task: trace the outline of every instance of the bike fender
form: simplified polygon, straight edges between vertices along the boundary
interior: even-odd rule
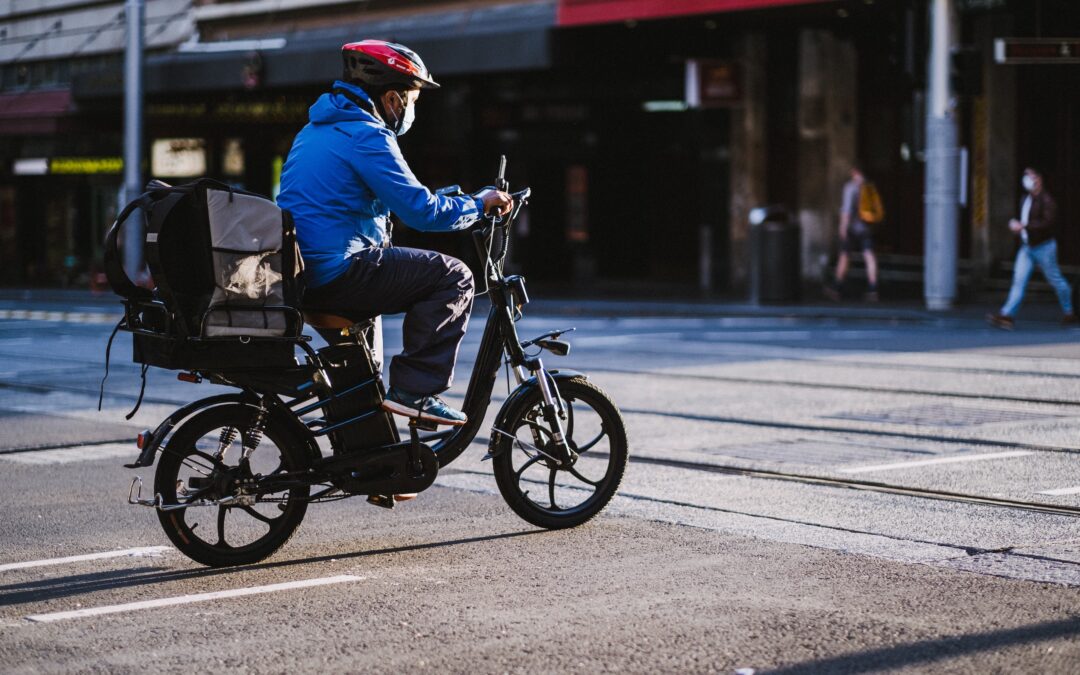
[[[244,403],[247,399],[246,395],[241,393],[218,395],[198,400],[181,407],[167,417],[151,432],[135,462],[130,464],[125,464],[125,468],[137,468],[153,466],[157,451],[173,428],[185,418],[201,410],[217,405],[227,403]]]
[[[523,382],[507,397],[496,416],[493,426],[493,430],[503,428],[509,421],[509,414],[519,399],[539,388],[538,379],[534,376]],[[577,371],[566,369],[568,370],[548,370],[548,374],[557,384],[561,381],[576,378],[588,378],[586,374]],[[494,430],[490,437],[488,454],[485,459],[492,458],[498,454],[497,444],[498,435]]]
[[[252,397],[245,393],[234,393],[214,396],[198,400],[181,407],[163,420],[150,435],[135,463],[123,465],[127,468],[136,468],[153,466],[158,451],[171,431],[183,420],[198,412],[220,405],[232,404],[253,405]],[[298,442],[304,442],[307,447],[309,455],[314,459],[321,455],[313,438],[305,441],[303,435],[297,433],[297,422],[295,417],[274,407],[270,411],[270,418],[293,434]],[[302,431],[307,429],[301,426]]]

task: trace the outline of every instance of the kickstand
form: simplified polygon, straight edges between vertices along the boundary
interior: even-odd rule
[[[389,509],[393,509],[395,505],[395,498],[391,495],[372,494],[374,495],[368,495],[367,502],[373,505]]]
[[[413,472],[413,477],[418,478],[423,476],[424,470],[422,462],[420,458],[420,440],[418,434],[418,429],[427,429],[427,426],[418,418],[411,418],[409,422],[410,443],[408,448],[410,468]]]

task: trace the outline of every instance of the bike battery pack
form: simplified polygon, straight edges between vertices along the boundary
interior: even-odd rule
[[[318,351],[325,366],[335,398],[324,406],[328,426],[342,425],[328,434],[335,454],[371,449],[399,442],[400,438],[391,415],[381,409],[385,392],[370,349],[364,343],[347,342],[328,346]]]

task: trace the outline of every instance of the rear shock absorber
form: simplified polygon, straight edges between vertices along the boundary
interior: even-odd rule
[[[238,432],[238,428],[233,426],[222,428],[219,438],[219,446],[218,451],[215,456],[219,461],[223,460],[227,451],[235,440]]]
[[[243,447],[242,460],[247,460],[261,442],[267,418],[268,412],[261,400],[256,411],[251,424],[247,431],[247,433],[243,435],[242,442]]]

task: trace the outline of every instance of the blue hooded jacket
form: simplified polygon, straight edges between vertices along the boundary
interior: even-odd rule
[[[283,168],[278,204],[292,214],[306,269],[305,276],[310,288],[324,285],[347,271],[352,254],[369,247],[381,247],[388,237],[387,226],[391,210],[408,226],[421,231],[448,231],[464,229],[480,218],[483,208],[482,200],[471,197],[448,197],[435,195],[419,182],[403,158],[394,133],[382,121],[341,94],[328,93],[321,96],[309,109],[309,122],[296,137]],[[338,80],[333,87],[347,90],[368,103],[372,101],[362,89]]]

